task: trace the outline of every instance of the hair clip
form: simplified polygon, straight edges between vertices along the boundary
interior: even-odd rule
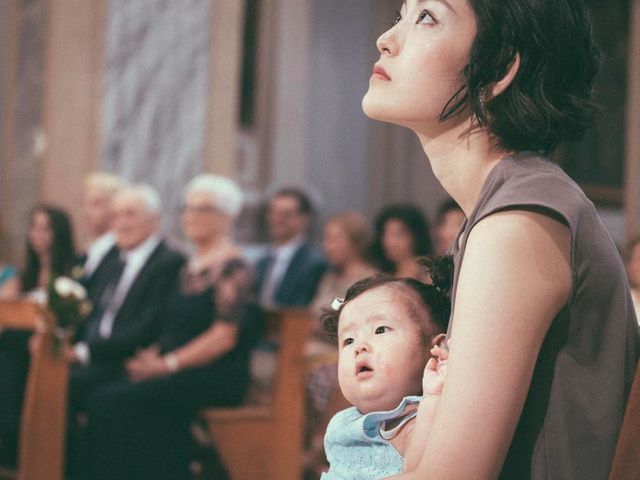
[[[332,309],[336,311],[338,311],[344,303],[344,298],[340,298],[336,297],[333,301],[331,305]]]

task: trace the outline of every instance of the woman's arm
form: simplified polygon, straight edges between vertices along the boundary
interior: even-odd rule
[[[405,479],[493,479],[498,477],[522,410],[539,350],[552,320],[568,300],[572,285],[570,254],[571,239],[568,227],[544,215],[522,211],[508,211],[490,216],[478,223],[470,233],[459,278],[446,380],[417,469],[397,477]],[[415,429],[427,428],[421,423],[417,423]]]
[[[5,300],[13,300],[19,297],[20,291],[20,284],[18,276],[12,276],[3,283],[0,287],[0,299]]]
[[[233,349],[237,344],[239,332],[242,327],[249,295],[250,273],[244,265],[235,269],[227,275],[218,276],[215,287],[216,297],[216,319],[208,329],[185,345],[162,357],[156,351],[152,350],[137,356],[126,364],[131,380],[139,380],[172,373],[178,370],[197,367],[211,363]]]

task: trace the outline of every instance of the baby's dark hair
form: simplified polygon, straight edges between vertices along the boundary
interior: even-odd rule
[[[448,290],[433,285],[429,285],[412,278],[401,278],[382,273],[363,279],[355,283],[349,288],[343,301],[337,309],[330,308],[324,309],[321,319],[326,333],[331,339],[336,340],[340,315],[345,306],[351,301],[367,291],[376,288],[386,286],[403,288],[415,294],[424,308],[430,315],[432,323],[437,327],[437,333],[443,333],[447,331],[451,307]]]

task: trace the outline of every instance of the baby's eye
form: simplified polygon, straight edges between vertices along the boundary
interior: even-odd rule
[[[343,347],[345,347],[349,345],[354,343],[354,339],[350,337],[346,338],[342,341]]]
[[[419,13],[416,23],[417,24],[437,24],[437,22],[433,16],[428,10],[424,9]]]
[[[375,331],[375,334],[382,334],[388,331],[389,331],[389,327],[383,326],[379,326],[381,327],[377,327]]]

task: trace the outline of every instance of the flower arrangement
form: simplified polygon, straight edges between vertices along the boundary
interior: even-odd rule
[[[55,324],[53,332],[54,344],[54,355],[58,356],[62,353],[62,348],[66,339],[70,338],[75,332],[76,328],[86,319],[92,308],[91,302],[87,298],[87,293],[84,287],[80,283],[65,276],[52,277],[48,286],[48,295],[47,306],[49,310],[55,317]]]

